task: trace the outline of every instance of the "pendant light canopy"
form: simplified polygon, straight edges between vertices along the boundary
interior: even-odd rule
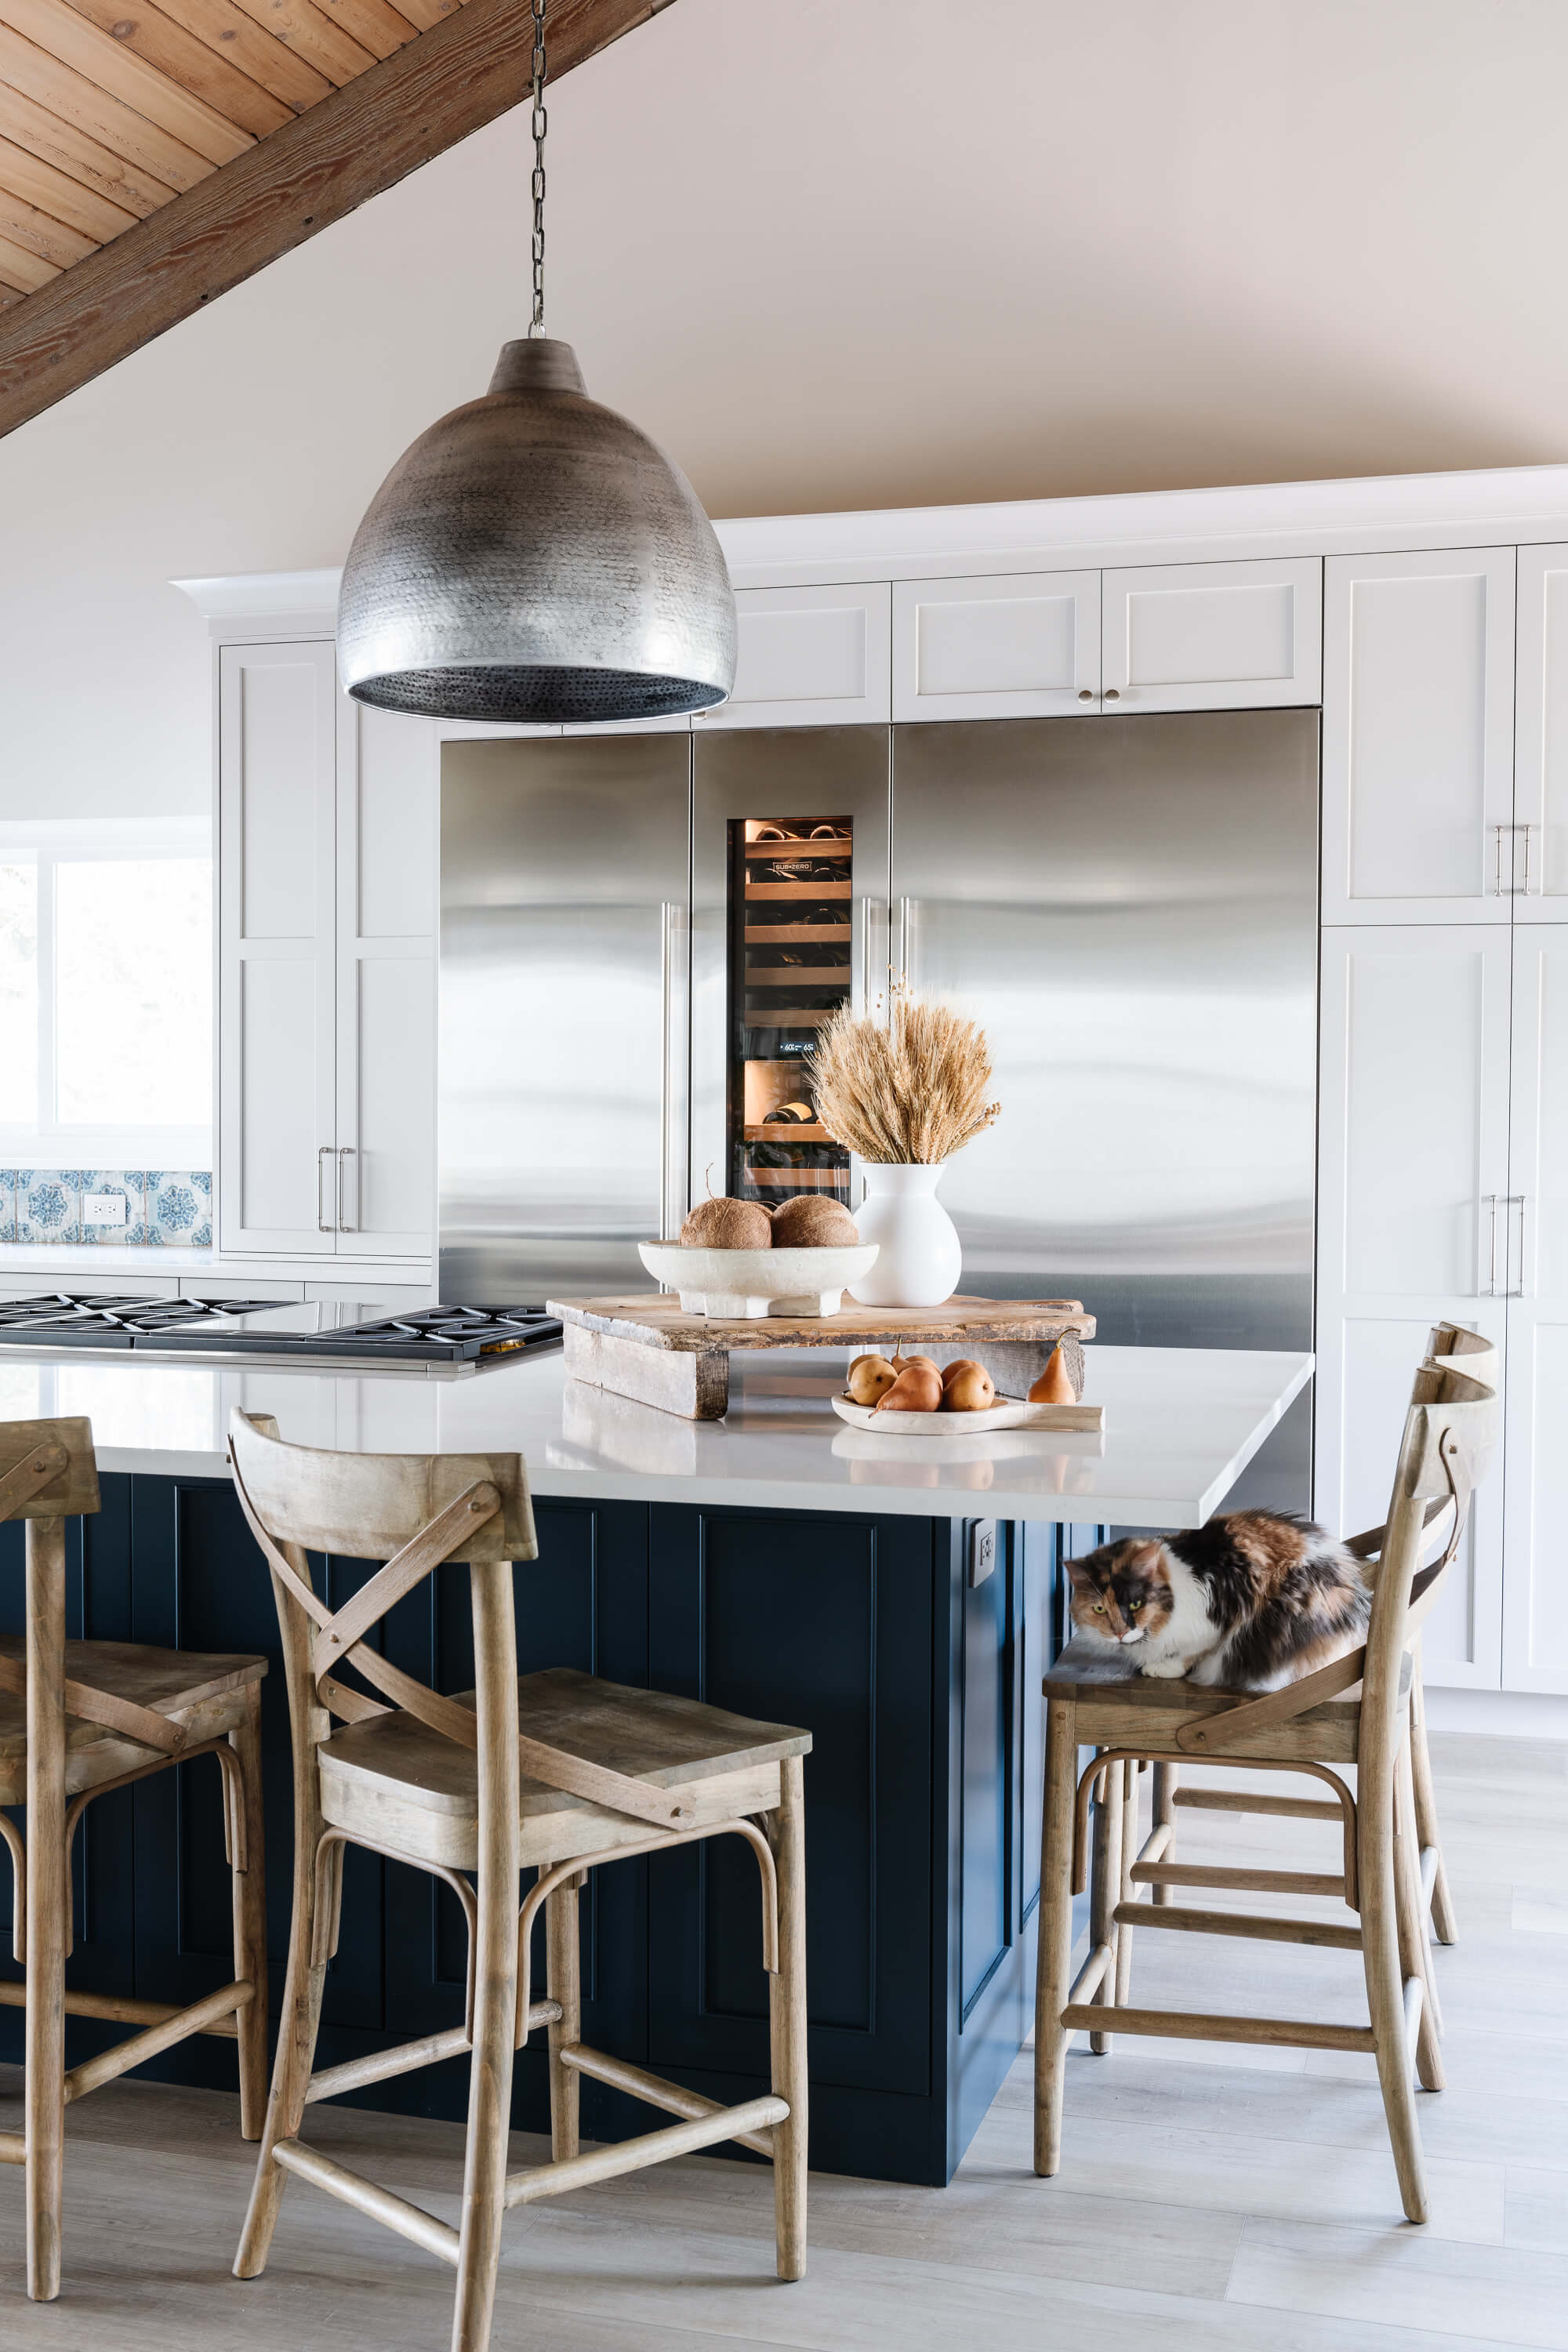
[[[722,554],[707,517],[680,470],[626,418],[589,399],[572,347],[542,335],[543,0],[534,0],[534,315],[530,337],[504,344],[487,394],[443,416],[406,450],[374,497],[353,540],[340,587],[338,649],[344,687],[359,701],[433,718],[542,723],[647,719],[707,709],[729,696],[736,668],[735,605]]]

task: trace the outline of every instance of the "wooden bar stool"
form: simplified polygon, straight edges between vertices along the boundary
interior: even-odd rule
[[[65,1518],[100,1508],[89,1422],[81,1418],[0,1423],[0,1519],[26,1519],[26,1636],[0,1638],[0,1806],[26,1805],[26,1839],[4,1811],[0,1822],[15,1876],[13,1956],[26,1970],[24,1983],[0,1983],[0,2003],[26,2006],[24,2133],[0,2135],[0,2161],[26,2166],[28,2294],[51,2301],[59,2292],[64,2107],[195,2032],[224,2034],[237,2039],[242,2133],[259,2137],[267,2087],[267,2021],[263,1842],[259,1762],[259,1688],[266,1660],[65,1638]],[[232,1881],[234,1981],[183,2008],[144,2000],[75,1994],[65,1989],[65,1964],[71,1948],[69,1857],[78,1822],[92,1798],[207,1753],[217,1757],[224,1780],[226,1841]],[[116,2046],[66,2070],[63,2024],[68,2014],[124,2021],[142,2029]]]
[[[242,1508],[272,1573],[294,1733],[296,1828],[292,1925],[283,2012],[263,2145],[235,2273],[253,2278],[264,2268],[288,2172],[341,2199],[457,2268],[453,2352],[482,2352],[489,2344],[504,2210],[732,2138],[773,2161],[778,2276],[799,2279],[805,2265],[806,2056],[802,1763],[809,1734],[565,1670],[518,1676],[512,1563],[538,1557],[525,1472],[518,1455],[363,1456],[285,1444],[268,1415],[232,1414],[229,1461]],[[772,2031],[772,2093],[729,2108],[581,2042],[576,1894],[590,1866],[724,1834],[744,1837],[758,1862]],[[324,1972],[337,1941],[343,1846],[350,1843],[441,1877],[463,1903],[471,1940],[466,2018],[459,2027],[313,2074]],[[464,2053],[472,2053],[462,2213],[458,2229],[312,2149],[299,2137],[306,2105]],[[444,1561],[468,1566],[477,1691],[441,1697],[364,1645],[384,1614]],[[507,2173],[512,2057],[540,2026],[548,2029],[552,2161]],[[673,2126],[583,2154],[578,2137],[579,2078],[585,2074],[682,2119]],[[313,1590],[306,1548],[386,1563],[335,1615]],[[536,1999],[530,1979],[531,1930],[544,1906],[547,1993]],[[339,1679],[350,1664],[381,1698]],[[520,1870],[538,1873],[520,1905]]]
[[[1409,1650],[1408,1767],[1425,1925],[1444,1946],[1457,1942],[1457,1922],[1444,1864],[1426,1731],[1419,1628]],[[1179,1787],[1179,1767],[1174,1762],[1153,1765],[1152,1832],[1164,1832],[1159,1850],[1167,1866],[1175,1860],[1175,1808],[1179,1806],[1226,1811],[1266,1811],[1300,1817],[1334,1818],[1333,1807],[1305,1799],[1247,1800],[1228,1791]],[[1433,1328],[1421,1360],[1451,1367],[1496,1388],[1498,1357],[1494,1345],[1465,1327],[1446,1323]],[[1129,1767],[1121,1834],[1127,1843],[1126,1868],[1142,1859],[1154,1859],[1130,1850],[1136,1844],[1136,1767]],[[1375,1572],[1386,1537],[1385,1525],[1345,1539],[1345,1548]],[[1094,1810],[1097,1867],[1100,1844],[1110,1816],[1110,1805],[1097,1801]],[[1154,1906],[1163,1907],[1172,1900],[1173,1884],[1162,1879],[1150,1889]],[[1430,1984],[1430,2011],[1440,2032],[1440,2011],[1435,1979]],[[1124,1990],[1128,1962],[1124,1958],[1117,1973]],[[1090,2046],[1099,2051],[1104,2037],[1093,2036]],[[1130,1885],[1123,1900],[1132,1900]]]
[[[1427,2218],[1424,2172],[1410,2074],[1413,2059],[1427,2089],[1442,2087],[1409,1736],[1415,1645],[1466,1526],[1471,1496],[1489,1460],[1497,1434],[1496,1351],[1477,1335],[1443,1327],[1444,1348],[1417,1371],[1399,1456],[1388,1522],[1380,1538],[1365,1648],[1261,1697],[1137,1675],[1123,1660],[1078,1662],[1068,1651],[1043,1684],[1048,1703],[1037,2014],[1035,2170],[1048,2177],[1059,2169],[1066,2050],[1073,2031],[1088,2031],[1097,2049],[1114,2032],[1360,2051],[1375,2055],[1405,2212],[1413,2222]],[[1131,1932],[1135,1927],[1310,1943],[1362,1954],[1370,2018],[1364,2028],[1302,2020],[1152,2011],[1129,2005]],[[1182,1864],[1174,1859],[1173,1805],[1184,1794],[1232,1811],[1330,1818],[1342,1825],[1343,1864],[1333,1874]],[[1310,1775],[1327,1786],[1328,1798],[1281,1798],[1156,1785],[1153,1828],[1136,1853],[1136,1771],[1145,1762],[1168,1769],[1191,1758],[1242,1769]],[[1138,1902],[1137,1888],[1178,1886],[1340,1895],[1360,1919],[1352,1926]],[[1072,1895],[1087,1877],[1089,1796],[1104,1782],[1088,1958],[1070,1984]],[[1076,1760],[1080,1743],[1100,1751],[1080,1776]],[[1342,1772],[1356,1765],[1353,1795]]]

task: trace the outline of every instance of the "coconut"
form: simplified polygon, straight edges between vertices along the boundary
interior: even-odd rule
[[[705,1200],[691,1210],[682,1224],[679,1241],[682,1246],[723,1249],[768,1249],[773,1243],[773,1219],[767,1208],[761,1203],[721,1196]]]
[[[779,1247],[840,1247],[855,1245],[858,1241],[858,1229],[847,1210],[837,1199],[822,1194],[804,1194],[786,1201],[773,1214],[773,1244]]]

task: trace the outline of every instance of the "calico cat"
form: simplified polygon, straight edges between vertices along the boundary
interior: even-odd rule
[[[1125,1538],[1068,1563],[1071,1617],[1078,1633],[1111,1644],[1136,1645],[1140,1672],[1154,1677],[1186,1677],[1200,1685],[1260,1692],[1277,1689],[1355,1649],[1365,1638],[1372,1597],[1358,1561],[1318,1526],[1297,1515],[1252,1509],[1217,1517],[1205,1527],[1160,1538]]]

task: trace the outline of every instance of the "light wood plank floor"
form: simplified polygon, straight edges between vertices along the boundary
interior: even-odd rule
[[[713,2352],[758,2345],[859,2352],[1459,2352],[1459,2347],[1568,2347],[1568,1748],[1448,1736],[1436,1759],[1463,1942],[1440,1957],[1450,2088],[1420,2102],[1435,2217],[1419,2231],[1401,2222],[1372,2063],[1352,2056],[1130,2042],[1070,2062],[1064,2173],[1050,2184],[1031,2176],[1029,2063],[1020,2062],[946,2192],[814,2178],[809,2279],[787,2288],[772,2281],[772,2190],[762,2169],[708,2158],[664,2168],[511,2217],[498,2311],[497,2352]],[[227,2273],[251,2173],[232,2098],[124,2084],[98,2094],[68,2117],[65,2293],[56,2306],[30,2306],[22,2296],[21,2177],[0,2171],[0,2345],[87,2352],[368,2352],[447,2345],[452,2273],[297,2181],[289,2186],[268,2275],[242,2285]],[[1359,1967],[1352,1956],[1147,1932],[1139,1943],[1134,1982],[1151,2002],[1357,2015]],[[455,2220],[462,2141],[458,2128],[317,2107],[310,2137]],[[1329,1865],[1333,1832],[1323,1824],[1243,1822],[1184,1812],[1184,1850]],[[20,2128],[15,2070],[0,2070],[0,2127]],[[518,2163],[547,2151],[519,2137]]]

